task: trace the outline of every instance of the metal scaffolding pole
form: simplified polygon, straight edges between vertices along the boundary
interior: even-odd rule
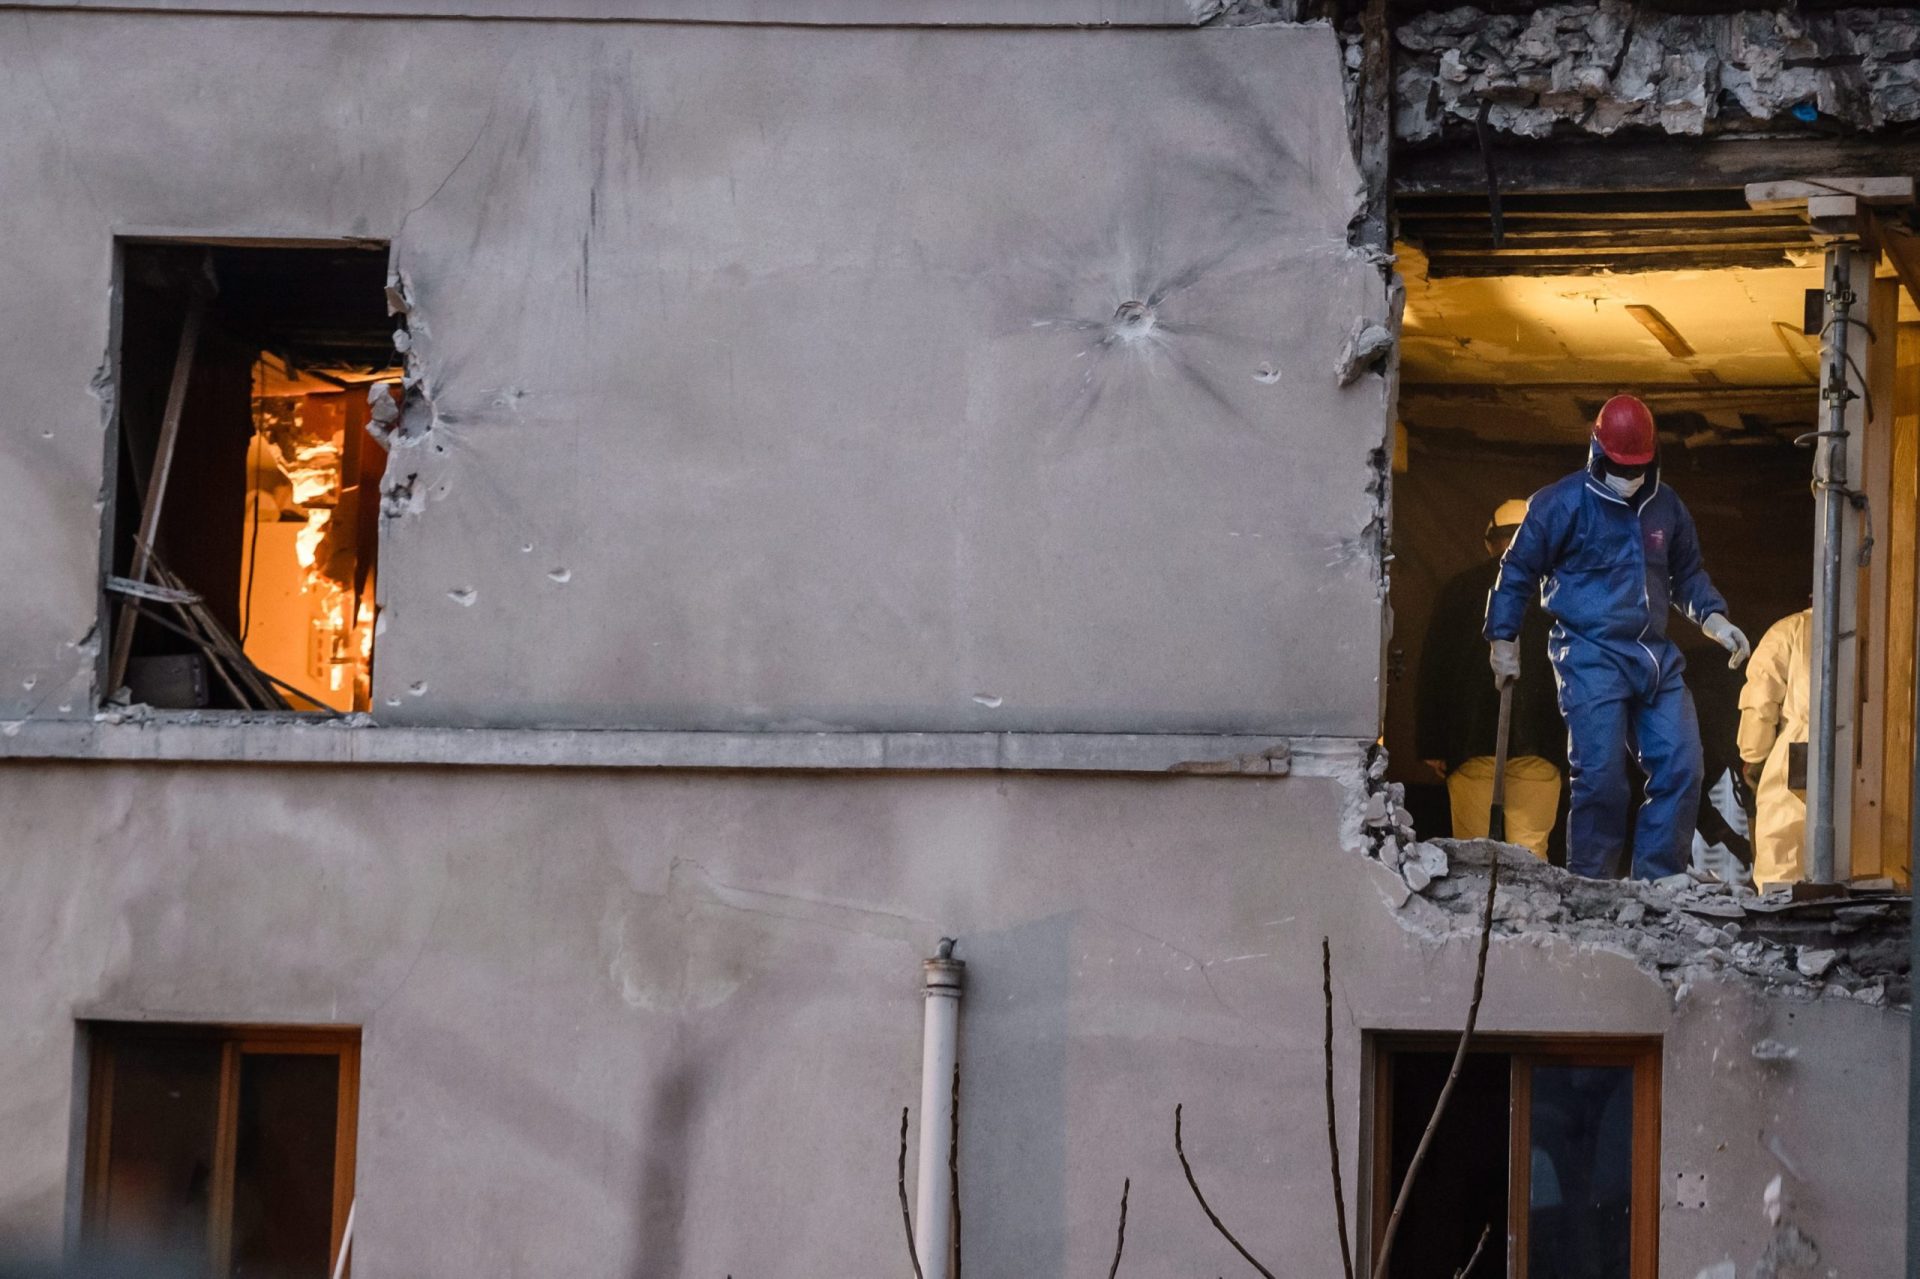
[[[1827,405],[1827,427],[1816,434],[1814,481],[1824,533],[1814,579],[1814,609],[1818,671],[1814,685],[1816,696],[1809,736],[1811,783],[1808,795],[1808,876],[1815,883],[1831,883],[1835,877],[1836,788],[1838,777],[1836,754],[1841,627],[1843,515],[1847,505],[1848,402],[1855,396],[1849,385],[1849,336],[1852,308],[1856,300],[1852,289],[1853,245],[1844,240],[1831,243],[1826,252],[1826,282],[1822,351],[1825,376],[1822,393]]]

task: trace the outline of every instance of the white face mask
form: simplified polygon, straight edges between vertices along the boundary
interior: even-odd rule
[[[1641,487],[1645,480],[1644,474],[1630,477],[1608,474],[1603,477],[1606,486],[1624,499],[1632,497]]]

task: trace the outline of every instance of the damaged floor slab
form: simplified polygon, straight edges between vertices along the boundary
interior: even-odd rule
[[[1543,944],[1556,940],[1630,957],[1682,999],[1692,986],[1710,980],[1745,982],[1770,994],[1799,998],[1844,998],[1875,1006],[1911,1007],[1909,940],[1910,897],[1887,889],[1799,901],[1786,894],[1760,894],[1683,874],[1653,882],[1586,879],[1549,865],[1519,847],[1491,842],[1419,841],[1386,860],[1408,885],[1400,911],[1409,926],[1438,938],[1476,929],[1492,859],[1501,865],[1494,915],[1497,936]],[[1776,1049],[1757,1042],[1754,1056],[1763,1059]]]

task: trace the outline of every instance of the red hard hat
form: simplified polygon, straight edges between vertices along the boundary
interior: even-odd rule
[[[1631,395],[1616,395],[1604,403],[1595,421],[1593,435],[1608,459],[1623,465],[1641,465],[1651,462],[1655,455],[1655,424],[1652,414],[1643,401]]]

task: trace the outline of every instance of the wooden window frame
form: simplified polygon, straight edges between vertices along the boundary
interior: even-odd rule
[[[1531,1068],[1541,1065],[1622,1066],[1633,1071],[1633,1166],[1630,1208],[1632,1279],[1658,1279],[1659,1217],[1661,1187],[1660,1116],[1662,1081],[1662,1045],[1658,1037],[1565,1035],[1475,1035],[1469,1053],[1507,1056],[1509,1064],[1507,1279],[1526,1279],[1531,1178]],[[1410,1052],[1452,1052],[1458,1045],[1457,1033],[1379,1032],[1368,1034],[1367,1078],[1362,1081],[1370,1174],[1363,1179],[1368,1203],[1367,1256],[1377,1255],[1392,1207],[1392,1073],[1395,1054]]]
[[[339,1059],[329,1257],[330,1266],[338,1260],[354,1196],[360,1066],[360,1032],[358,1028],[91,1021],[86,1024],[90,1068],[82,1220],[82,1237],[97,1240],[103,1231],[111,1153],[113,1080],[116,1048],[140,1040],[196,1040],[217,1042],[221,1049],[218,1083],[214,1162],[208,1197],[209,1269],[216,1279],[231,1270],[241,1062],[246,1055],[332,1055]]]

